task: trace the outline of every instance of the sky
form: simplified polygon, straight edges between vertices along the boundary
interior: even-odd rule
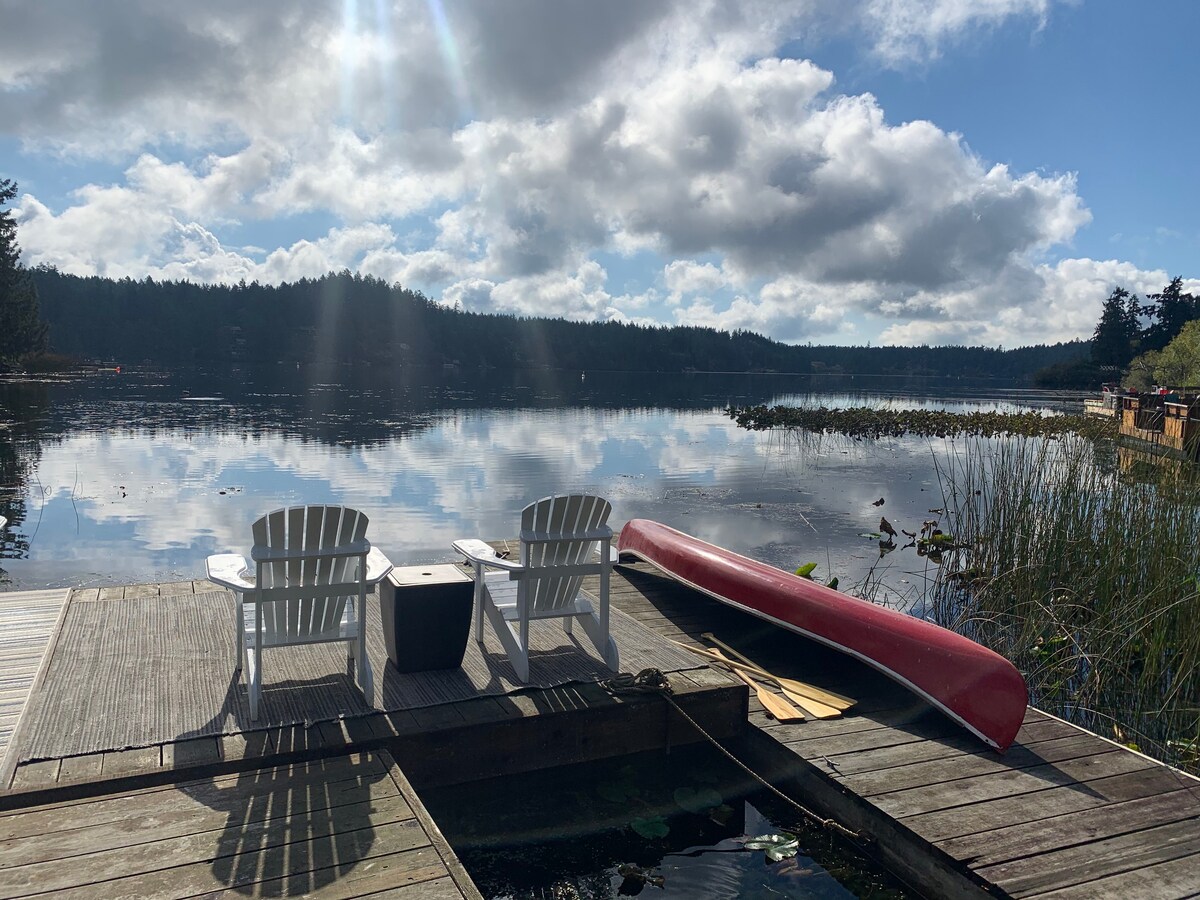
[[[209,0],[200,4],[175,0],[0,0],[0,176],[20,183],[15,207],[23,260],[80,275],[272,284],[348,269],[418,290],[438,302],[472,311],[751,330],[788,343],[1021,346],[1090,337],[1105,297],[1118,285],[1144,296],[1178,275],[1198,294],[1200,172],[1192,36],[1200,32],[1200,3],[1188,0],[840,0]]]

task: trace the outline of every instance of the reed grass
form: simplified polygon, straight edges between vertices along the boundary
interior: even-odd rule
[[[1007,656],[1025,673],[1034,705],[1191,771],[1200,770],[1200,478],[1190,468],[1164,469],[1150,482],[1124,478],[1103,446],[1075,434],[1051,440],[1033,437],[994,441],[976,440],[938,465],[946,509],[943,527],[961,548],[949,554],[927,600],[926,613],[941,624],[964,633]]]

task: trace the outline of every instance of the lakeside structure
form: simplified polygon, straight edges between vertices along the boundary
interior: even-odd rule
[[[1196,462],[1200,457],[1200,397],[1174,392],[1157,392],[1120,396],[1119,438],[1130,446],[1177,459]]]
[[[786,794],[859,834],[863,848],[920,891],[932,897],[1186,897],[1200,891],[1200,780],[1031,707],[1010,751],[1000,756],[915,696],[862,664],[709,599],[643,563],[624,563],[612,571],[613,624],[627,670],[652,664],[668,675],[674,694],[613,695],[599,684],[609,673],[597,658],[594,676],[543,685],[500,684],[496,654],[484,645],[462,669],[403,674],[388,665],[376,599],[370,602],[368,646],[382,685],[375,705],[365,705],[342,676],[306,686],[281,654],[264,689],[266,721],[250,722],[228,632],[233,597],[206,580],[0,595],[6,665],[25,676],[6,685],[5,701],[18,720],[6,742],[0,799],[0,896],[187,896],[232,890],[250,896],[304,892],[316,897],[478,898],[477,888],[421,802],[421,791],[431,786],[714,739]],[[743,682],[669,642],[698,646],[707,632],[742,650],[770,671],[856,697],[859,704],[840,718],[783,723],[771,718]],[[463,673],[482,663],[487,686],[466,688]],[[81,665],[90,648],[103,647],[107,664],[91,670]],[[333,695],[346,705],[332,713],[325,704]]]

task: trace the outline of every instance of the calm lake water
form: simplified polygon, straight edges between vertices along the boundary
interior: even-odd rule
[[[932,573],[912,549],[881,556],[875,539],[881,512],[896,527],[915,531],[943,502],[934,460],[960,450],[952,442],[920,438],[858,442],[835,436],[814,440],[741,430],[723,412],[732,404],[890,405],[960,409],[1062,409],[1070,403],[1053,395],[970,381],[752,375],[617,375],[593,373],[271,367],[219,372],[122,371],[56,379],[0,379],[0,513],[11,521],[0,537],[0,591],[182,580],[202,577],[208,553],[249,550],[249,524],[270,509],[301,503],[338,503],[361,508],[372,518],[368,535],[397,565],[450,560],[452,539],[514,537],[521,507],[553,492],[591,491],[611,499],[614,528],[633,517],[650,518],[789,570],[808,561],[817,563],[814,578],[837,576],[843,589],[878,580],[885,596],[912,597]]]

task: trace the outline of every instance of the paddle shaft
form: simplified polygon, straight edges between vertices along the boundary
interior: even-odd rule
[[[714,661],[723,663],[729,670],[740,677],[739,670],[749,672],[778,684],[784,696],[792,703],[799,707],[805,714],[817,719],[827,719],[841,717],[843,710],[810,697],[802,696],[781,683],[776,677],[753,666],[738,662],[727,657],[719,651],[696,648],[673,640],[677,645]]]
[[[782,687],[794,693],[811,698],[819,702],[843,711],[857,703],[854,699],[799,681],[774,675],[763,669],[747,657],[723,642],[711,633],[703,633],[701,637],[726,651],[749,670],[775,681]]]
[[[794,692],[814,699],[841,710],[847,709],[857,703],[854,699],[807,683],[774,675],[764,669],[746,656],[722,641],[711,633],[703,633],[701,637],[721,648],[745,665]]]

